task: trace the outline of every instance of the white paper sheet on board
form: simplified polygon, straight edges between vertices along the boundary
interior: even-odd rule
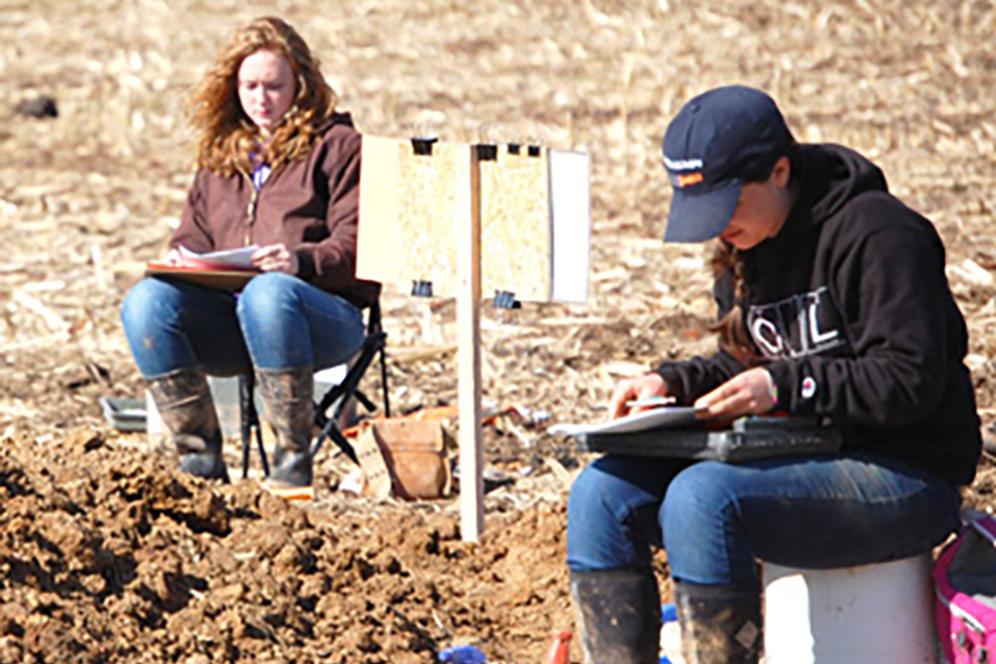
[[[550,150],[549,155],[551,212],[552,220],[552,276],[551,299],[555,301],[583,303],[587,300],[589,265],[590,261],[590,158],[586,153]]]
[[[548,433],[555,435],[575,436],[583,434],[597,434],[624,433],[647,430],[662,427],[679,428],[693,426],[700,423],[700,417],[703,411],[694,407],[684,406],[666,407],[668,406],[643,411],[608,421],[591,424],[557,424],[548,428]]]

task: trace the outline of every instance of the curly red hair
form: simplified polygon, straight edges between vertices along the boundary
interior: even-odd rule
[[[294,73],[296,89],[294,101],[267,144],[264,158],[273,168],[305,156],[321,125],[334,113],[337,96],[321,74],[319,62],[297,31],[282,19],[275,17],[260,17],[238,28],[221,51],[215,62],[193,90],[188,106],[191,121],[197,133],[197,166],[227,176],[237,172],[248,173],[251,169],[249,154],[258,144],[258,130],[245,114],[238,100],[238,69],[246,57],[260,50],[268,50],[283,54]]]

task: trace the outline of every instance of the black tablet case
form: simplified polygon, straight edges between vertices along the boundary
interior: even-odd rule
[[[598,452],[632,456],[685,458],[718,460],[731,463],[769,457],[828,454],[838,451],[843,444],[840,429],[825,425],[814,419],[805,418],[751,416],[737,419],[726,429],[712,430],[705,428],[661,428],[625,433],[590,433],[577,435],[579,450],[587,452]]]

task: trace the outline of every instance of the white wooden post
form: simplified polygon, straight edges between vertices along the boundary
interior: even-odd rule
[[[415,282],[430,282],[433,297],[457,298],[460,506],[461,531],[464,541],[477,541],[484,529],[483,457],[481,428],[480,313],[482,292],[509,292],[522,301],[584,302],[587,296],[590,231],[589,157],[585,153],[550,150],[536,146],[492,146],[482,165],[479,146],[437,141],[417,151],[411,140],[364,135],[361,174],[359,235],[357,249],[357,277],[410,288]],[[481,241],[487,242],[487,252],[482,252]]]
[[[457,220],[459,288],[457,295],[459,443],[461,536],[464,541],[477,541],[484,530],[483,487],[483,460],[481,420],[480,302],[481,298],[481,251],[480,176],[477,148],[471,145],[469,150],[470,168],[460,174],[469,181],[460,183],[458,190]]]

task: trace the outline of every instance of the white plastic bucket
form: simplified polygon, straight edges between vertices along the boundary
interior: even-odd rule
[[[150,391],[146,389],[145,393],[146,409],[146,427],[148,443],[154,449],[164,444],[166,435],[165,427],[154,401]]]
[[[936,664],[936,642],[933,623],[933,607],[929,577],[930,554],[922,555],[891,562],[826,570],[804,570],[763,563],[765,664]]]

